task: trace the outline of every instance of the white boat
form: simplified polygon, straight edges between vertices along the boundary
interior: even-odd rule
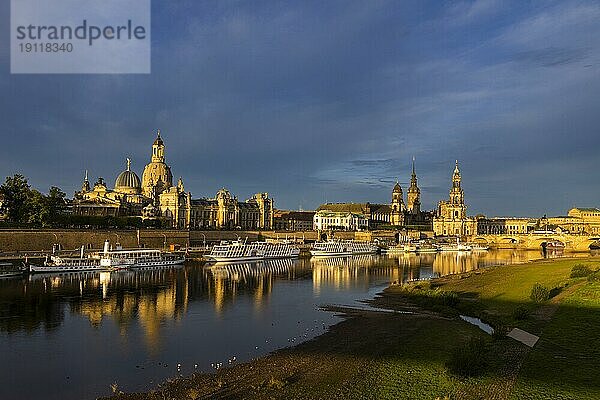
[[[101,266],[100,259],[89,256],[84,258],[84,248],[82,245],[80,255],[78,258],[74,257],[62,257],[58,255],[52,255],[44,261],[43,265],[39,265],[29,264],[29,271],[33,273],[62,272],[89,271],[101,271],[106,269]]]
[[[248,243],[245,241],[238,240],[233,242],[222,241],[219,245],[215,245],[209,254],[205,256],[209,261],[224,262],[250,261],[257,260],[289,258],[297,258],[300,253],[299,248],[286,241],[279,241],[269,242],[265,241]]]
[[[416,252],[421,253],[434,253],[439,251],[439,249],[436,245],[428,243],[421,243],[417,245],[417,247]]]
[[[109,241],[106,239],[103,252],[99,254],[100,258],[100,265],[103,269],[112,270],[135,268],[162,267],[184,264],[185,256],[173,253],[169,253],[156,249],[122,249],[121,246],[117,246],[116,249],[111,249]]]
[[[472,243],[474,244],[470,244],[471,249],[476,252],[479,251],[487,251],[489,250],[489,246],[481,245],[482,244]]]
[[[310,251],[312,256],[347,256],[357,254],[372,254],[377,252],[378,247],[368,242],[348,240],[347,241],[337,240],[329,240],[331,241],[320,242],[316,242]]]
[[[404,252],[417,252],[418,248],[417,245],[408,243],[410,244],[404,244]]]
[[[395,245],[397,246],[392,246],[382,250],[383,253],[390,254],[397,254],[404,253],[404,246],[402,245]]]
[[[465,244],[460,243],[458,237],[455,244],[443,244],[438,247],[442,251],[467,252],[472,251],[472,249],[471,245]]]
[[[23,274],[23,270],[17,269],[15,269],[14,265],[11,263],[0,263],[0,279],[3,278],[10,278],[20,276],[24,275]]]

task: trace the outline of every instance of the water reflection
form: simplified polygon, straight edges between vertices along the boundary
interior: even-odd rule
[[[184,267],[137,271],[69,273],[0,280],[0,351],[4,362],[0,364],[0,398],[82,399],[108,393],[109,385],[116,380],[125,390],[141,390],[176,373],[165,366],[181,363],[185,366],[197,364],[206,370],[215,361],[226,360],[233,355],[243,361],[290,344],[292,339],[309,339],[337,320],[318,309],[323,304],[349,304],[367,297],[388,284],[469,271],[489,265],[522,262],[541,256],[538,252],[501,251],[468,254],[464,253],[403,254],[387,256],[368,255],[352,257],[265,261],[248,263],[204,265],[188,262]],[[38,376],[39,385],[28,385],[28,376]],[[70,385],[64,385],[67,373]]]
[[[309,265],[298,260],[286,259],[277,259],[251,262],[229,263],[218,263],[204,267],[204,271],[207,275],[208,289],[208,297],[213,300],[215,312],[220,316],[227,304],[234,304],[238,295],[251,295],[256,309],[260,309],[264,302],[268,300],[275,280],[293,280],[305,278],[310,274]]]

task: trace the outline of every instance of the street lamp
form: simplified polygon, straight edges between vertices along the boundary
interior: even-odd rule
[[[163,247],[163,249],[166,249],[167,245],[167,239],[166,234],[162,234],[164,238]]]

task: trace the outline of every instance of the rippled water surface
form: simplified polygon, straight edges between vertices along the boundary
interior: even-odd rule
[[[207,266],[191,262],[182,267],[147,271],[37,275],[24,278],[0,279],[0,399],[90,399],[110,393],[110,385],[116,383],[121,391],[146,390],[166,378],[198,370],[209,371],[216,365],[241,362],[318,335],[338,320],[333,314],[319,310],[319,306],[330,304],[351,305],[357,301],[371,297],[390,283],[467,271],[491,265],[521,262],[542,256],[537,252],[498,251],[468,254],[448,253],[289,260]]]

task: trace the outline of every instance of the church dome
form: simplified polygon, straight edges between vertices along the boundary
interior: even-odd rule
[[[117,178],[115,182],[115,191],[138,192],[141,190],[141,180],[134,171],[131,171],[131,161],[127,158],[127,169],[120,174]]]
[[[395,193],[402,193],[402,189],[399,183],[397,181],[393,189],[394,194]]]

